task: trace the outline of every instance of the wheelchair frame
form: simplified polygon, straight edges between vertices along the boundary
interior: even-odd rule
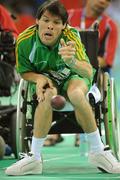
[[[117,118],[116,105],[115,83],[115,80],[112,78],[110,78],[108,73],[104,73],[100,71],[101,76],[102,74],[103,80],[103,87],[104,88],[100,87],[102,96],[102,100],[96,104],[92,107],[94,111],[95,115],[96,122],[100,132],[101,136],[104,140],[104,133],[105,133],[105,144],[110,146],[112,149],[115,155],[119,160],[120,158],[120,146],[118,138],[119,136],[119,122]],[[32,134],[33,120],[32,113],[31,115],[33,109],[31,107],[35,101],[31,101],[29,97],[28,96],[28,91],[29,83],[25,81],[22,79],[20,82],[18,94],[17,116],[16,127],[16,150],[15,154],[18,159],[18,156],[19,152],[28,152],[30,148]],[[78,133],[83,132],[82,128],[75,122],[71,121],[69,115],[71,112],[66,111],[64,112],[54,112],[55,114],[58,113],[59,115],[55,116],[53,116],[57,119],[55,121],[54,119],[50,130],[49,133],[53,134],[66,133]],[[83,31],[85,32],[80,32],[81,37],[86,48],[87,53],[89,50],[89,53],[92,58],[90,58],[92,66],[96,68],[98,67],[97,60],[98,37],[98,31]],[[97,77],[95,80],[96,81],[99,87],[100,80],[102,79]],[[31,112],[27,114],[30,117],[26,117],[26,115],[28,107],[29,107]],[[58,120],[58,118],[60,114],[62,113],[62,117],[63,121]],[[91,32],[93,34],[96,39],[95,43],[93,40],[93,36],[91,36]],[[89,42],[93,43],[95,48],[91,48],[91,44],[87,43]],[[69,123],[65,120],[68,118],[69,119]],[[69,132],[66,132],[66,128],[68,130],[69,128]],[[72,116],[74,119],[74,115],[72,112]]]

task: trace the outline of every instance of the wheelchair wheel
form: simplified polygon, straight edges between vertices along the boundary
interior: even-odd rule
[[[5,142],[3,138],[2,137],[1,135],[0,138],[0,160],[3,159],[3,158],[5,154]]]
[[[15,156],[15,158],[17,158],[17,154],[16,141],[16,137],[15,139],[16,135],[16,112],[13,112],[11,116],[11,120],[10,124],[11,128],[10,127],[11,131],[11,137],[12,141],[11,139],[11,144],[12,150]]]
[[[114,153],[117,158],[119,159],[119,144],[120,146],[119,139],[119,122],[117,116],[117,107],[116,103],[117,101],[116,97],[115,84],[115,80],[112,78],[110,78],[108,73],[104,73],[103,80],[103,108],[104,110],[103,117],[105,129],[105,132],[106,144],[108,144]]]
[[[20,82],[18,93],[18,97],[17,110],[17,114],[16,129],[16,147],[17,151],[16,155],[17,159],[19,156],[19,152],[28,152],[29,147],[28,146],[27,138],[26,133],[27,133],[26,130],[27,132],[26,123],[26,114],[23,109],[23,108],[27,108],[24,104],[24,100],[27,99],[27,85],[28,83],[26,81],[22,80]]]

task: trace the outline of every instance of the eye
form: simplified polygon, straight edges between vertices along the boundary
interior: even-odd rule
[[[54,21],[55,24],[61,24],[61,21]]]
[[[45,18],[43,18],[44,23],[45,22],[49,22],[49,20]]]
[[[47,19],[43,21],[48,22],[50,21]]]

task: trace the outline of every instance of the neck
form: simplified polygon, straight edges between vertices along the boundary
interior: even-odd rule
[[[86,18],[87,17],[99,18],[97,17],[101,16],[94,11],[88,6],[86,6],[85,11]]]

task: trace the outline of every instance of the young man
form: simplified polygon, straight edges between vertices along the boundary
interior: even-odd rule
[[[51,126],[52,118],[52,113],[51,100],[52,96],[57,95],[57,89],[54,85],[53,81],[42,73],[52,69],[56,72],[59,70],[65,70],[66,67],[71,73],[67,80],[64,82],[63,89],[66,93],[70,101],[74,107],[77,120],[87,134],[90,147],[89,158],[92,163],[98,167],[109,173],[120,173],[120,164],[112,154],[110,150],[105,150],[98,131],[92,110],[86,98],[86,94],[91,85],[92,80],[93,76],[93,71],[92,67],[89,62],[89,60],[81,43],[78,31],[75,29],[67,25],[68,15],[64,7],[59,1],[55,0],[49,0],[42,4],[38,10],[36,22],[37,25],[29,28],[22,33],[18,38],[16,48],[17,70],[21,74],[22,78],[26,80],[31,82],[36,89],[36,93],[38,102],[34,117],[34,127],[31,150],[31,153],[27,155],[21,160],[9,167],[5,171],[7,175],[15,175],[38,174],[42,174],[42,166],[41,149]]]

